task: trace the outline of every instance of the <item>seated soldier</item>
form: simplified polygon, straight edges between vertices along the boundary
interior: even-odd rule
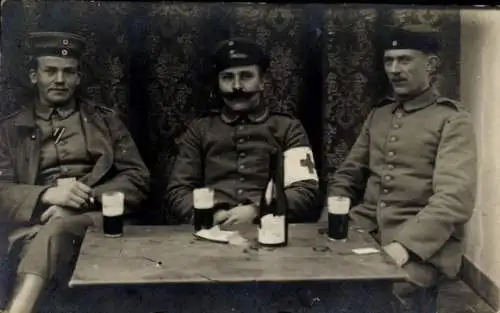
[[[225,226],[252,222],[258,213],[259,202],[263,191],[267,186],[269,158],[269,153],[273,147],[272,142],[278,142],[285,156],[285,183],[290,212],[289,217],[290,222],[300,222],[312,220],[316,213],[319,192],[318,179],[307,134],[299,120],[285,114],[272,112],[262,98],[262,93],[264,86],[264,75],[269,65],[269,59],[256,43],[245,39],[237,38],[219,43],[212,57],[217,76],[218,90],[223,100],[222,109],[211,112],[206,116],[192,122],[183,136],[167,189],[166,196],[167,205],[171,210],[173,217],[185,223],[192,221],[193,213],[193,192],[194,188],[209,187],[214,189],[216,204],[225,204],[226,208],[218,211],[215,215],[215,223]]]
[[[383,61],[385,72],[391,84],[395,96],[386,99],[368,115],[358,138],[342,165],[338,168],[329,186],[331,195],[347,197],[355,204],[350,213],[353,221],[375,236],[389,256],[408,273],[408,282],[394,283],[395,305],[403,312],[436,313],[438,287],[444,280],[455,278],[460,269],[463,253],[464,227],[472,214],[475,200],[477,155],[473,123],[468,112],[455,101],[441,96],[432,84],[432,77],[437,70],[439,45],[435,31],[421,25],[406,25],[402,27],[388,27],[381,42],[384,52]]]
[[[37,96],[19,111],[4,118],[0,130],[0,208],[2,223],[12,228],[9,237],[10,247],[21,246],[20,261],[17,268],[17,282],[7,310],[11,313],[33,312],[40,297],[49,282],[70,265],[78,251],[87,227],[91,226],[99,212],[91,212],[90,197],[97,197],[105,191],[122,191],[125,195],[126,212],[131,212],[144,200],[149,190],[149,173],[128,131],[114,111],[76,96],[75,91],[79,86],[81,78],[79,70],[80,59],[85,43],[82,37],[68,33],[34,33],[30,36],[32,63],[29,76],[37,91]]]

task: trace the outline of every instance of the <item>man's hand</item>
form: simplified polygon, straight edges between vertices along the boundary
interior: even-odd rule
[[[42,203],[48,205],[54,205],[58,206],[71,208],[78,209],[86,204],[91,195],[91,188],[80,182],[76,181],[72,181],[47,189],[43,194],[41,198]]]
[[[229,214],[227,210],[219,210],[214,214],[213,221],[214,225],[216,225],[220,224],[225,221],[225,220],[229,218]]]
[[[235,207],[230,210],[226,211],[227,217],[222,225],[234,225],[252,222],[258,213],[258,209],[256,205],[251,204],[249,205],[239,205]]]
[[[44,224],[50,220],[55,218],[62,217],[71,216],[76,214],[77,213],[69,209],[66,209],[62,207],[56,205],[52,205],[41,215],[40,220],[41,223]]]
[[[397,242],[393,242],[383,247],[384,251],[392,258],[394,259],[398,266],[402,267],[404,265],[409,261],[409,253],[404,246]]]

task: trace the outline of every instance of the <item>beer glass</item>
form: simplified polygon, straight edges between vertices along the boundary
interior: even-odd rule
[[[333,196],[329,196],[327,201],[328,213],[328,239],[335,241],[346,241],[348,234],[348,229],[349,219],[348,215],[350,207],[350,198],[344,197]]]
[[[214,211],[215,207],[214,194],[214,190],[211,188],[198,188],[193,190],[194,224],[195,231],[198,231],[202,229],[209,229],[213,227],[214,219]]]
[[[115,191],[117,192],[104,192],[101,196],[101,200],[103,220],[103,232],[106,237],[121,237],[123,234],[123,226],[124,204],[124,193]]]

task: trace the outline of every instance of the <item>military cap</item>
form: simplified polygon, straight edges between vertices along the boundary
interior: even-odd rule
[[[233,38],[231,39],[222,41],[217,44],[211,57],[213,65],[216,71],[219,72],[230,67],[236,66],[257,65],[265,72],[269,66],[270,61],[268,56],[264,52],[255,42],[244,38]]]
[[[417,50],[428,53],[436,53],[439,49],[439,43],[437,37],[437,32],[431,28],[424,25],[407,25],[402,27],[386,26],[383,32],[383,50],[402,49],[410,49]]]
[[[72,33],[58,32],[34,32],[29,34],[28,39],[28,47],[31,57],[46,56],[75,57],[80,58],[86,46],[86,40],[81,36]]]

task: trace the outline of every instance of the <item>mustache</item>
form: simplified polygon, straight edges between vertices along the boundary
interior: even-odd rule
[[[260,91],[246,91],[239,89],[240,90],[235,90],[232,92],[221,92],[222,96],[223,97],[229,100],[242,99],[248,100],[249,99],[259,92]]]

